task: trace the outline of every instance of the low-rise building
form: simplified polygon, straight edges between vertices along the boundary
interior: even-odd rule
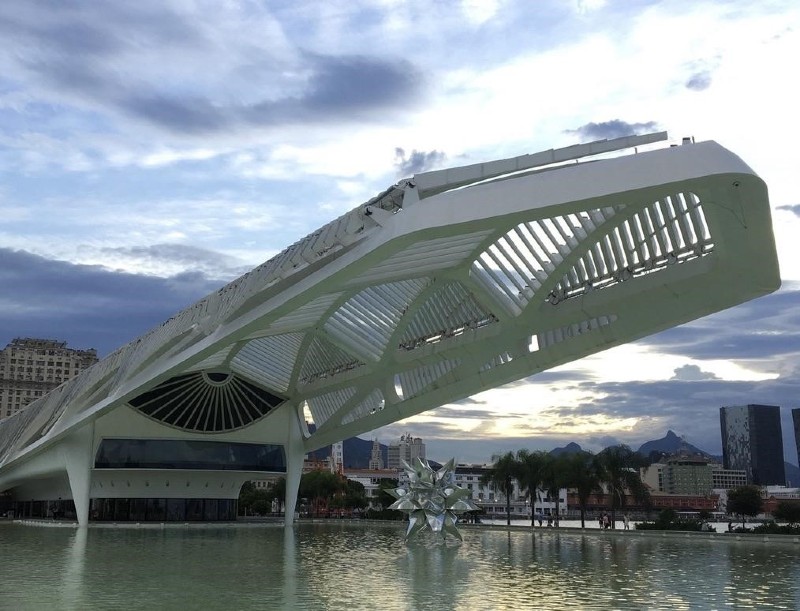
[[[733,469],[726,469],[719,465],[712,465],[712,490],[721,489],[728,490],[747,485],[747,474],[745,470]]]
[[[503,491],[497,489],[491,485],[483,484],[481,480],[487,473],[491,472],[491,465],[458,464],[454,472],[454,484],[469,490],[471,499],[489,515],[506,515],[506,497]],[[540,514],[544,516],[556,515],[556,499],[543,490],[537,489],[531,507],[531,501],[521,489],[518,482],[514,481],[511,502],[511,510],[512,518],[521,519],[530,518],[531,514]],[[558,510],[561,516],[566,515],[568,510],[567,499],[567,488],[562,488],[559,495]]]
[[[370,508],[378,508],[381,504],[379,500],[381,490],[397,484],[401,475],[397,470],[387,469],[346,469],[344,474],[347,479],[361,483],[364,487],[364,492],[369,504]]]

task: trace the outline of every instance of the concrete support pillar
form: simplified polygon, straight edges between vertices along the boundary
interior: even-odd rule
[[[303,437],[298,419],[294,416],[289,418],[287,441],[285,448],[286,456],[286,479],[285,502],[285,527],[293,526],[301,475],[305,454],[303,442]]]
[[[90,500],[91,470],[93,465],[93,436],[94,424],[92,423],[72,433],[61,445],[61,449],[75,506],[78,521],[80,528],[86,528],[88,524]]]

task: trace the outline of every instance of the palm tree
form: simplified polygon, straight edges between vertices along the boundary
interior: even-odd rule
[[[541,451],[535,451],[533,452],[523,449],[518,451],[516,456],[517,470],[517,478],[521,488],[530,501],[531,511],[531,526],[534,526],[535,512],[536,491],[542,484],[544,475],[547,469],[547,465],[552,461],[552,457],[548,453]]]
[[[492,457],[493,461],[492,467],[482,476],[480,480],[482,484],[491,486],[505,495],[506,503],[507,525],[510,526],[510,516],[511,512],[510,508],[513,491],[513,482],[519,471],[518,464],[514,455],[511,451],[501,456],[496,455]]]
[[[602,493],[601,480],[597,463],[594,456],[588,452],[576,452],[565,457],[566,485],[576,490],[581,516],[581,527],[585,529],[585,514],[590,496],[595,493]]]
[[[555,527],[559,527],[560,508],[559,510],[561,488],[567,485],[567,459],[565,455],[555,456],[548,454],[542,472],[542,485],[550,498],[555,498]]]
[[[626,497],[628,492],[639,502],[646,502],[650,499],[648,489],[641,479],[639,469],[646,461],[625,444],[606,448],[598,454],[596,458],[601,480],[605,485],[610,498],[611,520],[612,528],[615,528],[616,510],[625,507]]]

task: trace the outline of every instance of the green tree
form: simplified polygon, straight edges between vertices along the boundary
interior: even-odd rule
[[[251,507],[253,514],[263,516],[271,512],[271,500],[268,496],[266,491],[263,491],[264,494],[259,498],[258,498],[252,503]]]
[[[368,505],[368,501],[366,497],[365,488],[361,482],[347,479],[345,483],[343,494],[340,498],[342,499],[342,507],[349,509],[363,509]]]
[[[800,503],[788,501],[780,501],[773,513],[773,517],[777,520],[786,522],[792,525],[800,523]]]
[[[330,504],[331,500],[336,493],[344,490],[345,486],[343,478],[329,471],[317,470],[302,474],[299,489],[299,496],[311,500],[314,506],[318,511],[321,506]]]
[[[491,486],[505,495],[506,501],[506,505],[507,525],[510,525],[510,518],[511,512],[510,507],[513,490],[513,483],[519,471],[519,467],[516,458],[512,452],[508,452],[500,456],[497,455],[493,456],[493,465],[481,478],[482,484]]]
[[[616,511],[625,507],[628,492],[632,495],[637,502],[644,503],[649,502],[649,491],[641,479],[639,469],[645,462],[640,455],[625,445],[607,447],[596,456],[597,464],[601,482],[605,485],[605,489],[610,498],[611,524],[615,529]]]
[[[568,474],[567,459],[565,455],[555,456],[547,454],[547,458],[544,463],[542,471],[542,485],[549,497],[555,499],[555,527],[559,527],[560,511],[560,490],[567,485]]]
[[[531,526],[534,526],[535,512],[536,491],[542,484],[543,480],[548,464],[552,461],[552,457],[545,452],[539,451],[532,452],[524,449],[517,451],[516,455],[515,464],[512,470],[523,492],[530,501],[531,513]]]
[[[579,452],[565,456],[564,466],[566,473],[566,485],[576,491],[581,517],[581,527],[585,529],[585,515],[589,499],[592,494],[603,492],[600,475],[595,457],[591,453],[585,452]]]
[[[269,512],[271,508],[271,503],[274,496],[270,491],[256,488],[252,482],[247,481],[241,487],[238,503],[238,510],[240,515],[263,515]]]
[[[763,506],[763,501],[760,489],[755,486],[744,486],[728,491],[727,510],[729,514],[739,515],[742,519],[742,528],[745,528],[746,517],[753,517],[761,513]]]

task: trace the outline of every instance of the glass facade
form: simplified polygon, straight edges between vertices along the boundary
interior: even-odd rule
[[[164,522],[175,521],[232,521],[236,519],[237,503],[236,499],[207,499],[120,498],[116,499],[91,499],[90,518],[94,521],[135,521],[139,522],[152,521]]]
[[[98,449],[95,461],[95,469],[177,469],[200,470],[225,470],[279,472],[286,472],[284,448],[280,445],[239,443],[193,440],[132,439],[103,439]]]
[[[75,520],[76,516],[75,506],[72,500],[69,499],[65,500],[50,500],[28,501],[11,501],[6,504],[6,511],[11,511],[13,516],[17,518],[45,518]]]
[[[743,406],[721,407],[720,412],[724,465],[726,469],[744,470],[747,475],[748,483],[759,485],[785,485],[784,455],[779,406],[751,404]]]

